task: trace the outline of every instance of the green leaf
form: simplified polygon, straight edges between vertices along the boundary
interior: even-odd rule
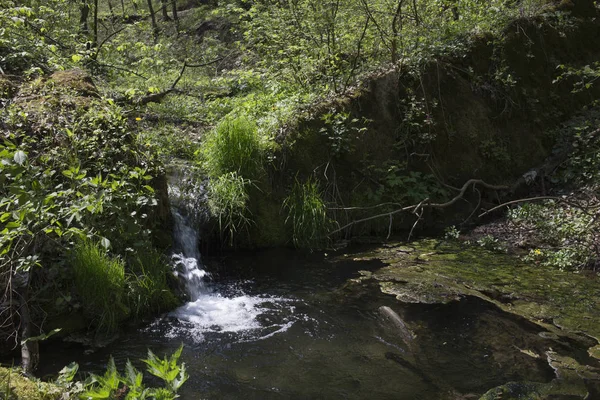
[[[100,245],[106,249],[109,249],[111,246],[111,244],[110,240],[104,237],[102,237],[100,241]]]
[[[26,162],[27,158],[27,157],[26,153],[21,150],[18,150],[14,155],[14,160],[18,165],[22,165]]]
[[[28,342],[33,341],[40,341],[45,340],[55,334],[61,331],[63,329],[59,328],[57,328],[47,333],[49,334],[44,334],[32,337],[27,338],[21,341],[21,345],[23,345]]]
[[[59,373],[58,381],[61,382],[66,382],[64,383],[72,382],[77,372],[78,372],[79,366],[76,362],[72,362],[60,370]]]

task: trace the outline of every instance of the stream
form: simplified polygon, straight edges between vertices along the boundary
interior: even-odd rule
[[[360,275],[383,267],[381,261],[353,259],[352,253],[366,250],[357,248],[336,253],[309,253],[286,249],[240,252],[203,263],[197,246],[198,236],[185,212],[174,209],[174,270],[190,300],[180,307],[142,326],[123,333],[106,347],[91,349],[76,343],[42,346],[43,367],[38,375],[55,374],[68,362],[77,361],[82,372],[102,373],[111,354],[121,369],[129,358],[141,370],[148,348],[159,356],[173,353],[183,342],[184,350],[180,361],[185,362],[190,377],[180,391],[181,399],[476,399],[490,389],[508,382],[551,382],[556,374],[546,360],[532,356],[532,349],[541,355],[545,350],[562,351],[577,359],[586,359],[587,348],[579,343],[549,339],[542,328],[478,298],[468,297],[445,304],[407,304],[381,292],[377,285],[351,285]]]
[[[183,399],[213,398],[222,399],[344,398],[403,399],[476,398],[492,387],[514,380],[549,382],[555,375],[546,362],[526,356],[520,349],[538,345],[545,340],[539,335],[540,329],[532,324],[509,315],[478,299],[468,299],[444,305],[404,305],[374,288],[365,292],[346,289],[345,283],[358,275],[356,271],[379,268],[379,262],[355,262],[346,258],[341,261],[335,254],[305,253],[282,249],[238,253],[215,264],[212,275],[201,262],[196,245],[197,237],[182,215],[176,214],[176,239],[178,251],[173,257],[177,272],[185,283],[191,301],[143,327],[125,333],[107,347],[91,352],[74,343],[43,349],[44,369],[41,373],[54,373],[71,361],[78,361],[82,372],[101,372],[111,354],[120,368],[130,358],[141,369],[140,358],[145,358],[148,348],[160,356],[172,353],[182,342],[185,346],[181,361],[186,363],[190,378],[180,392]],[[409,339],[381,312],[383,307],[389,307],[413,333]]]

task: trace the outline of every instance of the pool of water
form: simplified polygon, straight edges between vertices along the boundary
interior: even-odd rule
[[[359,270],[378,268],[380,264],[337,260],[334,255],[300,253],[289,250],[270,250],[238,254],[207,264],[212,281],[198,299],[143,326],[122,334],[116,341],[104,348],[94,350],[67,343],[42,346],[42,374],[54,373],[71,361],[77,361],[84,372],[101,372],[111,354],[121,368],[128,358],[141,369],[144,365],[138,361],[150,349],[158,355],[170,354],[183,342],[182,361],[186,363],[190,378],[180,392],[183,399],[334,399],[435,399],[474,398],[491,388],[509,381],[549,382],[555,375],[544,360],[532,358],[523,350],[538,350],[557,345],[544,339],[539,327],[509,315],[478,299],[469,299],[444,305],[407,305],[379,292],[378,287],[348,288],[346,281],[357,277]],[[412,333],[410,340],[382,315],[382,307],[388,307],[398,315]]]

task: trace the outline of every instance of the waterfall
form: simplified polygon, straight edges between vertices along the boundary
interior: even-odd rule
[[[185,217],[177,210],[173,208],[172,212],[174,220],[174,240],[175,248],[179,251],[174,253],[172,257],[174,268],[174,274],[181,279],[187,294],[192,302],[197,300],[201,294],[207,291],[204,279],[207,277],[207,272],[202,267],[200,255],[197,245],[198,241],[198,234],[189,224]]]
[[[250,296],[234,285],[225,287],[211,282],[211,276],[204,268],[198,246],[199,235],[194,225],[205,213],[201,203],[205,203],[205,192],[203,184],[194,183],[187,172],[178,167],[178,172],[170,176],[169,194],[172,206],[174,247],[172,258],[174,273],[182,283],[188,297],[188,302],[168,315],[180,322],[170,327],[170,336],[187,336],[201,342],[207,333],[216,333],[227,332],[244,334],[243,340],[247,340],[248,335],[255,339],[265,338],[286,330],[296,321],[292,317],[294,307],[289,305],[292,300],[269,296]],[[258,320],[269,321],[268,325],[261,324]]]

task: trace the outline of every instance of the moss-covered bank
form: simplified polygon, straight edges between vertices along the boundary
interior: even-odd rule
[[[250,235],[257,245],[280,245],[290,242],[290,226],[285,227],[285,211],[274,215],[296,180],[304,182],[310,178],[318,181],[324,200],[333,208],[345,207],[343,211],[331,211],[329,215],[340,224],[420,202],[426,198],[437,201],[444,201],[453,197],[457,192],[444,184],[460,187],[467,179],[482,179],[490,183],[510,185],[524,173],[543,162],[552,150],[555,141],[548,132],[578,111],[593,97],[600,93],[597,87],[586,93],[572,93],[573,81],[569,79],[555,80],[561,74],[557,67],[562,64],[579,67],[597,60],[600,52],[596,38],[600,36],[600,24],[596,9],[592,6],[579,13],[557,8],[535,18],[514,20],[499,36],[480,34],[466,37],[452,49],[427,59],[418,65],[399,65],[394,69],[372,76],[350,93],[310,107],[298,117],[297,122],[283,129],[277,140],[279,145],[269,172],[270,179],[263,191],[269,194],[267,199],[251,199],[251,212],[258,217]],[[463,203],[457,204],[421,222],[422,227],[463,219],[472,210]],[[350,235],[387,234],[390,222],[387,217],[355,225],[343,233]],[[391,222],[394,229],[411,228],[415,217],[396,214]],[[482,199],[483,203],[496,201],[496,194]],[[288,235],[273,235],[264,232],[283,232],[287,229]],[[392,205],[369,208],[388,203]]]

